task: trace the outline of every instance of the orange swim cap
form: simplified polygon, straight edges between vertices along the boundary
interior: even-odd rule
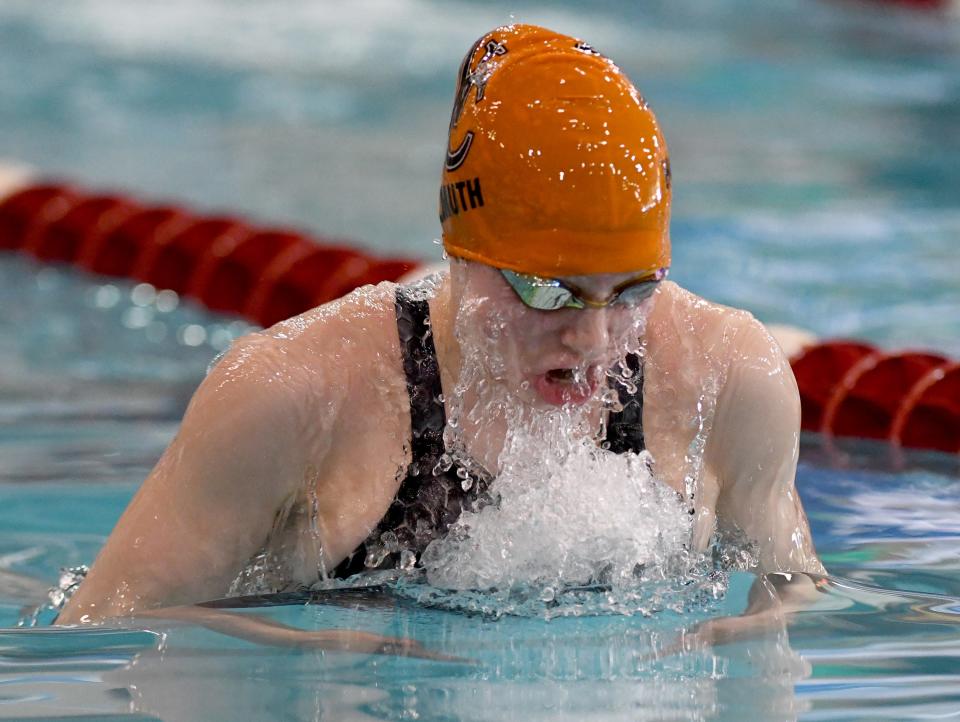
[[[670,169],[667,148],[654,115],[633,85],[614,63],[580,40],[531,25],[509,25],[494,30],[479,39],[463,60],[452,114],[440,195],[440,214],[445,248],[450,255],[516,271],[549,276],[652,271],[669,266]]]

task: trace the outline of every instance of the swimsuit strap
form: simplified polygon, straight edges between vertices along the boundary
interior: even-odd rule
[[[428,302],[414,297],[408,290],[398,286],[395,304],[402,359],[410,406],[411,432],[411,460],[397,493],[383,518],[367,539],[334,570],[333,576],[343,578],[371,568],[396,568],[401,559],[398,549],[408,549],[419,555],[430,541],[446,533],[464,510],[476,510],[494,501],[487,490],[491,480],[485,473],[470,473],[455,461],[441,462],[445,455],[443,433],[446,422],[438,360],[431,330]],[[627,360],[638,385],[634,394],[623,388],[618,389],[624,410],[609,416],[607,437],[611,449],[618,453],[628,450],[638,452],[644,448],[642,425],[642,380],[640,361],[638,357]]]
[[[606,441],[609,445],[609,449],[615,453],[624,453],[628,451],[638,453],[645,449],[645,441],[643,429],[643,384],[644,380],[642,360],[639,354],[631,353],[626,356],[626,367],[632,372],[631,377],[633,388],[629,387],[621,381],[617,382],[617,391],[622,410],[618,412],[611,412],[608,416]]]
[[[475,484],[468,492],[464,487],[458,464],[440,464],[445,452],[443,436],[446,421],[439,367],[431,329],[429,303],[413,295],[408,289],[397,286],[395,305],[402,360],[409,400],[411,428],[411,460],[395,496],[382,519],[366,540],[334,569],[333,576],[342,578],[373,568],[395,568],[401,559],[397,549],[409,549],[419,554],[431,540],[444,533],[465,508],[472,508],[486,487],[485,480]]]
[[[416,497],[423,476],[417,468],[422,460],[429,459],[437,460],[444,452],[443,431],[446,423],[439,366],[431,328],[429,304],[426,300],[414,300],[402,286],[398,286],[395,303],[397,323],[410,406],[411,426],[411,464],[398,495],[401,500],[409,501]]]

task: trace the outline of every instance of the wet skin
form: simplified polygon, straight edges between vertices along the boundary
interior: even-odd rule
[[[652,305],[650,300],[633,307],[621,304],[613,304],[604,308],[537,310],[524,305],[497,270],[480,264],[464,264],[455,269],[460,298],[453,303],[461,312],[458,325],[476,330],[476,334],[462,333],[460,346],[488,347],[483,352],[498,355],[504,363],[497,369],[487,369],[487,373],[501,384],[517,393],[524,402],[544,406],[557,406],[567,403],[580,406],[595,398],[605,371],[630,348],[635,348]],[[635,278],[635,273],[565,277],[592,299],[605,299],[620,284]],[[459,357],[454,357],[445,364],[450,370],[459,368]],[[495,338],[488,337],[494,329],[497,333]]]
[[[362,542],[388,509],[409,464],[409,407],[396,327],[393,285],[368,288],[238,341],[204,381],[191,402],[179,432],[129,506],[59,623],[70,624],[221,597],[252,557],[266,547],[274,553],[286,579],[308,585]],[[693,491],[697,545],[705,547],[717,524],[739,528],[759,544],[759,571],[822,571],[794,485],[799,433],[799,398],[789,366],[775,342],[749,314],[706,302],[667,281],[641,308],[540,311],[525,308],[496,270],[479,264],[454,262],[450,276],[442,278],[429,305],[443,386],[448,398],[470,345],[497,349],[495,362],[483,370],[488,381],[514,390],[531,404],[553,405],[565,381],[545,378],[555,368],[605,368],[641,328],[645,350],[644,429],[661,480],[683,494]],[[468,452],[494,472],[504,429],[492,424],[463,429]],[[570,279],[596,298],[603,298],[625,275],[608,274]],[[576,411],[600,422],[601,407],[594,393],[583,399],[579,390],[570,400]],[[696,477],[697,483],[688,490],[684,476]]]

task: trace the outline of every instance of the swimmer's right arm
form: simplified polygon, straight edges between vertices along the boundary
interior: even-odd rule
[[[303,416],[304,388],[272,353],[270,342],[256,336],[231,351],[208,376],[192,400],[177,435],[122,516],[87,577],[58,619],[58,624],[73,624],[132,614],[136,611],[196,602],[223,596],[242,567],[264,544],[278,511],[303,482],[305,455],[298,426]],[[310,463],[323,468],[323,449],[310,449]],[[333,420],[314,417],[311,421],[321,431],[312,438],[324,438],[322,426]]]
[[[158,620],[180,621],[202,626],[216,632],[262,645],[309,650],[324,650],[368,654],[394,655],[453,662],[470,663],[468,660],[428,649],[415,639],[406,637],[392,637],[350,629],[324,629],[312,630],[293,627],[256,614],[231,612],[226,610],[195,605],[150,610],[137,615],[137,621]]]

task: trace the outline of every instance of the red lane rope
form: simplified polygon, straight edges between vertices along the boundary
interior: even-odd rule
[[[21,250],[43,260],[69,262],[100,274],[131,278],[191,296],[213,310],[240,314],[265,327],[340,297],[361,285],[397,280],[418,265],[413,260],[374,258],[341,241],[312,238],[297,231],[259,228],[232,217],[204,217],[175,206],[146,206],[118,194],[88,194],[65,184],[47,183],[27,187],[0,202],[0,249]],[[887,439],[899,445],[960,453],[960,365],[936,354],[919,352],[885,353],[863,342],[837,340],[810,346],[791,361],[801,397],[802,429],[833,435]]]
[[[852,341],[835,341],[828,344],[815,345],[806,349],[791,362],[800,392],[802,417],[801,425],[804,430],[823,431],[823,412],[835,386],[843,379],[844,375],[860,361],[879,353],[874,347],[860,342]]]
[[[905,397],[919,380],[931,370],[947,363],[947,359],[942,356],[926,353],[901,352],[896,354],[872,354],[854,365],[834,387],[823,412],[822,428],[837,436],[854,436],[881,439],[890,438],[894,419]]]
[[[932,369],[916,383],[906,395],[893,421],[890,439],[900,445],[910,447],[920,447],[955,453],[960,452],[960,363],[950,363]]]
[[[33,230],[45,228],[53,221],[63,216],[78,200],[76,193],[64,186],[50,184],[27,188],[7,198],[0,206],[0,249],[18,249],[29,243]]]
[[[376,258],[349,246],[285,229],[263,229],[230,217],[204,217],[176,206],[147,206],[118,194],[91,194],[65,184],[47,183],[26,187],[0,202],[0,249],[25,251],[42,260],[73,263],[95,273],[138,280],[194,298],[212,310],[241,314],[265,327],[339,297],[362,285],[396,280],[419,265],[414,260]]]
[[[960,364],[934,353],[910,351],[886,353],[864,343],[839,340],[824,342],[808,347],[791,361],[800,392],[803,429],[836,436],[885,439],[900,446],[960,453]]]

